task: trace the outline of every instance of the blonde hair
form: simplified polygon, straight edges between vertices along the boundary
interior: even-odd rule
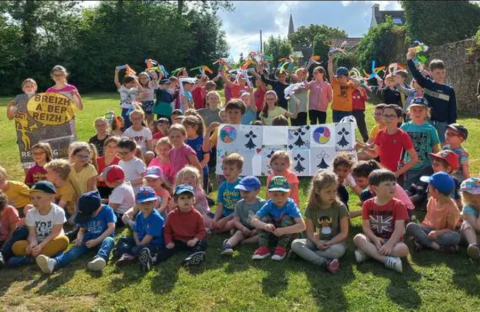
[[[206,108],[210,108],[210,106],[209,99],[211,95],[217,95],[219,99],[219,105],[217,105],[217,108],[222,107],[223,107],[223,103],[221,102],[221,98],[219,93],[216,91],[211,91],[206,94]]]
[[[143,118],[143,119],[145,118],[145,114],[142,108],[142,110],[140,109],[133,109],[129,114],[129,119],[131,120],[133,114],[140,114]]]
[[[40,142],[31,147],[32,152],[36,149],[40,149],[44,151],[46,155],[46,161],[47,163],[51,161],[53,158],[53,153],[50,144],[47,142]]]
[[[94,122],[94,127],[96,126],[97,122],[103,122],[108,128],[109,122],[105,117],[97,117]]]
[[[162,145],[168,145],[169,147],[173,149],[173,146],[169,140],[168,137],[164,137],[160,139],[159,139],[156,144],[155,149],[159,148]]]
[[[37,86],[37,84],[35,80],[31,78],[29,78],[25,79],[22,83],[22,88],[23,88],[25,84],[29,82],[34,84],[36,88]]]
[[[337,178],[335,174],[331,171],[323,169],[320,169],[312,179],[310,185],[308,194],[308,204],[306,205],[317,208],[322,205],[322,201],[319,195],[320,191],[321,190],[328,187],[332,185],[337,185]],[[336,198],[337,203],[342,203]]]
[[[58,71],[63,73],[65,76],[65,81],[68,76],[68,72],[67,72],[66,68],[60,65],[56,65],[52,68],[51,72],[51,75],[52,77],[54,72],[58,72]]]
[[[72,143],[69,147],[69,149],[68,153],[70,162],[73,163],[73,157],[77,154],[82,151],[87,151],[90,155],[90,164],[92,164],[97,170],[97,161],[98,153],[96,148],[95,145],[84,142],[77,141]]]
[[[222,161],[222,166],[229,165],[235,165],[240,170],[242,170],[243,166],[243,163],[244,159],[240,154],[236,153],[232,153],[225,157]]]
[[[0,166],[0,179],[6,179],[7,177],[7,173],[4,167]]]
[[[196,167],[190,166],[186,166],[180,170],[177,174],[175,180],[174,187],[173,185],[173,190],[175,190],[178,185],[183,184],[183,180],[186,174],[190,173],[196,176],[197,181],[196,185],[196,189],[202,189],[202,185],[201,176],[199,171]]]
[[[285,151],[277,151],[271,156],[269,164],[271,166],[274,161],[278,159],[283,159],[287,161],[290,167],[291,162],[290,157],[290,155]]]
[[[169,128],[168,133],[168,135],[170,135],[172,131],[177,131],[181,132],[184,137],[187,135],[185,127],[181,124],[174,124]]]
[[[47,169],[51,170],[59,175],[62,180],[67,180],[69,177],[71,170],[71,169],[70,165],[68,161],[64,159],[55,159],[48,163],[44,166],[44,169]]]
[[[117,146],[121,139],[119,136],[111,136],[107,138],[104,143],[104,147],[105,147],[109,144],[113,142],[116,143]]]
[[[461,191],[461,196],[463,207],[468,206],[466,205],[470,206],[478,211],[480,211],[480,195],[476,195],[463,191],[462,193]]]

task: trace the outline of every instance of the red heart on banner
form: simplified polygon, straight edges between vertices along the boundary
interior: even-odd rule
[[[262,149],[258,148],[260,149],[256,149],[256,151],[258,154],[261,153]]]

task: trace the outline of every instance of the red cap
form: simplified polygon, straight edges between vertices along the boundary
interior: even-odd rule
[[[105,170],[101,173],[103,177],[106,182],[113,183],[119,180],[123,180],[125,177],[123,169],[119,166],[117,165],[113,165],[103,169]]]
[[[459,156],[454,152],[450,150],[442,150],[435,154],[434,153],[430,153],[429,155],[434,158],[438,158],[443,160],[447,162],[449,166],[453,168],[454,170],[458,169],[459,165]]]

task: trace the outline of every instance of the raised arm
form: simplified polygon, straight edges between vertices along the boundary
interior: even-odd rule
[[[114,82],[118,90],[121,86],[121,83],[119,81],[119,77],[118,77],[120,70],[121,69],[117,68],[115,70]]]
[[[333,53],[329,53],[328,56],[328,62],[327,69],[330,81],[331,82],[334,78],[335,74],[334,76],[333,62],[334,58]]]

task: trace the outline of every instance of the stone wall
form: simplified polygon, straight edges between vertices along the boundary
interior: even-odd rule
[[[428,62],[433,59],[437,58],[444,61],[447,69],[446,78],[446,83],[450,85],[455,89],[457,101],[457,108],[459,112],[466,113],[471,115],[480,116],[480,103],[477,99],[476,95],[477,89],[477,84],[480,78],[480,51],[474,51],[470,55],[468,49],[473,48],[473,39],[464,40],[430,48]]]

